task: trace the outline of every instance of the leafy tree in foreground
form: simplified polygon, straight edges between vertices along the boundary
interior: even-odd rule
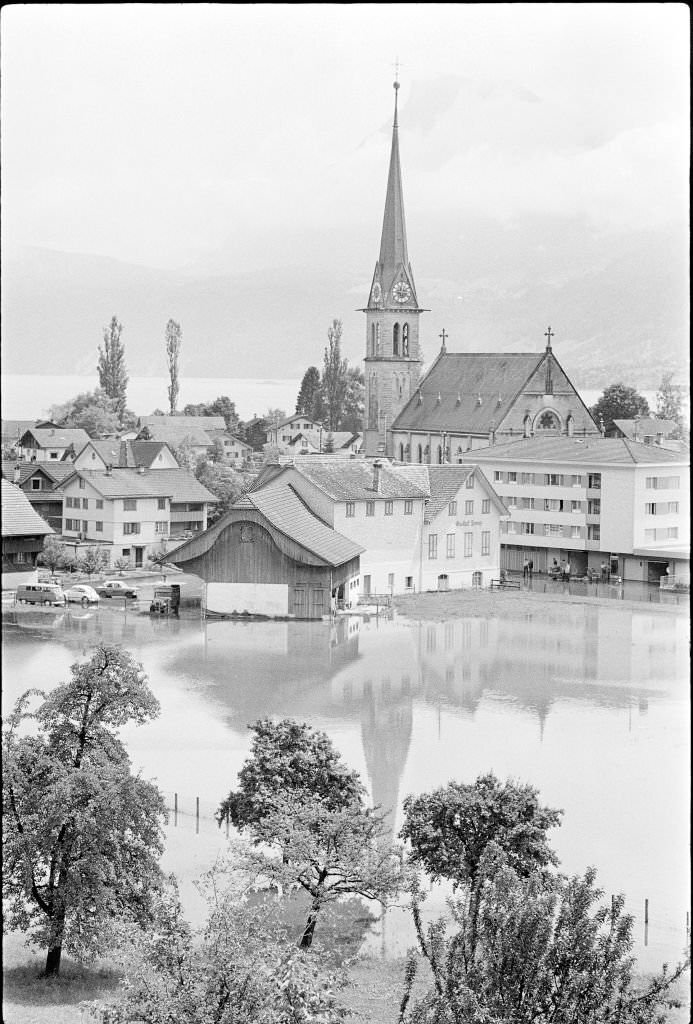
[[[98,388],[91,392],[82,392],[64,404],[52,406],[49,413],[51,420],[64,427],[82,428],[92,437],[99,437],[117,432],[121,427],[130,427],[136,424],[136,415],[127,409],[120,413],[115,400],[111,399],[102,389]]]
[[[172,884],[159,900],[154,928],[132,936],[130,945],[124,949],[125,982],[120,1000],[95,1007],[92,1014],[104,1024],[132,1024],[136,1021],[154,1024],[338,1024],[346,1019],[348,1011],[335,1000],[334,989],[344,984],[343,975],[309,953],[305,953],[278,937],[270,906],[252,908],[238,885],[223,886],[217,869],[206,876],[202,886],[210,910],[205,929],[195,935],[183,918],[177,891]]]
[[[530,785],[509,781],[502,783],[490,773],[479,777],[473,784],[451,782],[429,794],[407,797],[404,803],[405,820],[400,835],[411,842],[413,860],[421,865],[433,879],[448,878],[456,885],[469,883],[475,887],[483,853],[491,842],[498,844],[508,859],[508,864],[522,876],[535,870],[557,864],[556,855],[548,845],[546,832],[560,824],[562,811],[540,806],[538,791]]]
[[[320,909],[344,895],[355,894],[382,902],[399,889],[402,881],[400,852],[387,841],[388,829],[382,816],[364,806],[365,791],[357,773],[346,766],[325,733],[288,719],[276,723],[266,720],[255,723],[251,755],[239,773],[240,789],[229,794],[217,813],[220,824],[229,818],[238,829],[248,831],[254,843],[279,854],[279,860],[262,852],[245,854],[246,868],[281,885],[300,886],[309,894],[312,903],[300,942],[302,948],[310,947]]]
[[[632,419],[649,416],[650,412],[647,400],[633,388],[620,383],[616,383],[605,388],[597,403],[589,411],[593,419],[599,427],[603,421],[605,431],[608,436],[614,428],[614,419]]]
[[[405,987],[398,1024],[616,1024],[654,1024],[665,1021],[667,1008],[677,1004],[670,991],[686,967],[680,964],[671,974],[665,964],[659,976],[641,985],[635,981],[635,958],[631,957],[633,919],[623,913],[623,896],[613,897],[610,906],[599,905],[604,893],[595,886],[595,869],[588,869],[583,878],[548,877],[539,871],[523,877],[511,868],[497,845],[488,846],[479,864],[478,910],[472,922],[468,893],[449,902],[453,921],[437,920],[424,927],[421,914],[422,894],[414,892],[412,907],[418,947],[410,952],[405,972]],[[421,961],[429,966],[433,984],[423,999],[412,1002],[412,985]]]
[[[240,831],[260,825],[265,817],[275,810],[275,798],[278,788],[289,794],[318,797],[324,800],[328,809],[346,808],[363,797],[365,791],[357,772],[346,767],[327,734],[291,719],[284,719],[277,722],[264,718],[249,727],[254,734],[251,744],[251,753],[238,774],[239,786],[237,791],[232,790],[220,806],[217,817],[220,825],[228,819]]]
[[[78,565],[81,571],[86,573],[90,577],[94,574],[100,572],[108,566],[109,562],[109,556],[106,550],[97,546],[89,546],[81,556],[78,562]]]
[[[50,570],[51,574],[55,573],[57,569],[64,568],[66,564],[66,547],[54,535],[49,535],[45,538],[43,548],[37,557],[37,563],[45,566]]]
[[[168,392],[170,414],[175,416],[179,393],[179,358],[182,342],[182,333],[180,324],[170,318],[166,326],[166,350],[170,381]]]
[[[201,459],[195,470],[195,475],[198,481],[219,499],[217,504],[211,506],[208,515],[208,525],[211,525],[224,515],[246,490],[254,478],[251,474],[240,472],[227,465],[219,463],[210,464],[206,459]]]
[[[124,348],[121,338],[123,326],[114,315],[108,327],[103,329],[103,348],[99,346],[99,357],[97,367],[99,378],[100,386],[109,398],[114,401],[117,413],[122,419],[126,409],[126,392],[128,380],[125,363]]]
[[[157,716],[160,710],[140,665],[115,646],[100,645],[88,662],[72,664],[70,680],[49,692],[27,691],[18,701],[3,733],[3,927],[24,931],[35,945],[47,949],[46,975],[58,975],[63,948],[82,959],[91,958],[109,948],[114,922],[130,919],[143,924],[149,920],[152,895],[160,884],[158,857],[162,851],[161,823],[166,813],[163,798],[155,786],[132,774],[128,756],[116,732],[130,722],[141,724]],[[41,701],[32,713],[31,700],[38,697]],[[27,733],[28,724],[35,723],[35,731]]]

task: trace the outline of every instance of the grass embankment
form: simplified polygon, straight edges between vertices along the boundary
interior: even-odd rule
[[[690,615],[688,602],[679,605],[617,599],[568,593],[558,589],[544,591],[544,581],[534,580],[535,589],[505,590],[480,590],[471,589],[401,595],[394,598],[394,607],[398,614],[409,618],[430,621],[443,621],[457,617],[484,617],[498,615],[507,616],[526,611],[528,604],[538,611],[544,608],[555,607],[556,603],[567,604],[588,604],[640,611],[649,614]]]

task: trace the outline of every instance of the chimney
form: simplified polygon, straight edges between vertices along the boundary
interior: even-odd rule
[[[380,480],[381,464],[379,460],[376,460],[373,465],[373,481],[372,488],[376,493],[380,493]]]
[[[14,466],[13,480],[14,484],[19,485],[21,476],[21,470],[18,464]]]
[[[112,464],[108,463],[106,466],[105,473],[106,476],[111,476],[112,474]]]
[[[142,464],[138,464],[137,467],[137,473],[141,475],[145,474],[145,468]]]

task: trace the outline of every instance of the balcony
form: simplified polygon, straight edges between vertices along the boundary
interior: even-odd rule
[[[586,516],[586,525],[601,525],[601,517],[599,513],[588,513]]]

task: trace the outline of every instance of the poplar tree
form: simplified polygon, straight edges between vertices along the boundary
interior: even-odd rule
[[[341,351],[342,322],[338,319],[334,319],[327,333],[328,337],[328,345],[324,351],[322,382],[323,392],[326,404],[326,426],[331,430],[338,430],[342,416],[348,381],[348,360],[342,359]]]
[[[114,315],[109,326],[103,329],[103,347],[99,346],[99,357],[97,367],[100,387],[115,404],[115,408],[121,420],[125,413],[126,405],[126,391],[129,378],[127,374],[125,364],[124,349],[121,339],[122,325]]]
[[[170,380],[168,391],[170,414],[175,416],[179,393],[179,356],[182,343],[182,332],[180,324],[170,318],[166,326],[166,348]]]

